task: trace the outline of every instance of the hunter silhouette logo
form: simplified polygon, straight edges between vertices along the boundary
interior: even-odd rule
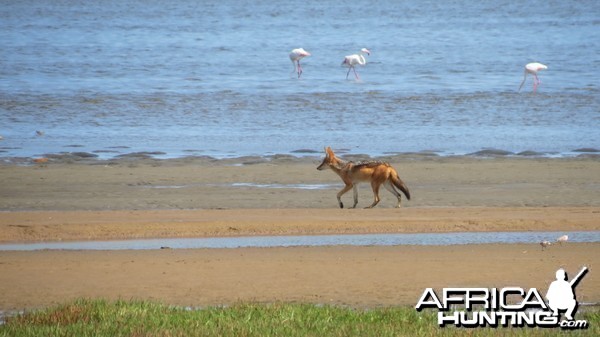
[[[565,317],[569,320],[573,320],[573,316],[576,310],[578,305],[575,294],[575,288],[581,279],[588,271],[587,267],[584,267],[571,282],[567,282],[567,275],[563,268],[556,271],[556,280],[552,282],[548,290],[546,297],[548,300],[548,306],[552,309],[554,317],[559,315],[559,311],[566,310]]]
[[[478,327],[506,327],[510,326],[515,327],[559,327],[565,329],[586,329],[589,323],[585,320],[573,320],[578,306],[576,298],[575,289],[579,283],[589,270],[585,266],[570,282],[564,269],[558,269],[555,274],[556,280],[551,283],[546,294],[547,304],[536,288],[525,289],[518,287],[490,288],[443,288],[440,298],[432,288],[426,288],[415,307],[417,311],[427,308],[438,308],[438,325],[442,327],[449,325],[471,328]],[[560,320],[560,312],[565,312],[565,320]]]

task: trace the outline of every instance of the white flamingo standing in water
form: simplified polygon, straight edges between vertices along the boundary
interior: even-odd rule
[[[352,71],[353,69],[355,76],[356,80],[360,80],[360,79],[355,69],[355,66],[358,65],[364,66],[366,64],[366,60],[363,54],[365,54],[370,55],[370,51],[366,48],[362,48],[359,54],[356,54],[345,56],[343,63],[342,61],[342,66],[345,66],[349,68],[346,78],[347,80],[351,69]]]
[[[537,75],[538,71],[547,69],[548,67],[545,65],[537,62],[533,62],[526,65],[525,67],[523,80],[520,85],[519,90],[520,91],[526,80],[528,74],[529,74],[533,75],[534,79],[533,86],[533,92],[536,92],[536,90],[538,86],[541,82],[538,77]]]
[[[296,48],[298,49],[294,49],[290,52],[289,57],[292,62],[294,66],[294,68],[293,72],[297,72],[298,76],[299,79],[303,71],[300,62],[301,59],[307,56],[311,56],[311,54],[303,49],[304,48]]]

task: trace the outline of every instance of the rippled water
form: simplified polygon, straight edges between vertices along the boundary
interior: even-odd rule
[[[0,157],[29,156],[66,151],[92,152],[103,158],[139,151],[161,151],[164,157],[207,155],[219,157],[289,153],[299,149],[321,150],[326,144],[356,153],[377,154],[431,150],[444,154],[464,154],[491,147],[516,152],[527,150],[567,154],[578,148],[600,148],[600,99],[598,83],[600,64],[600,2],[590,0],[573,2],[555,1],[400,1],[386,0],[362,3],[338,1],[203,1],[181,0],[141,1],[26,0],[0,2],[0,136]],[[340,66],[343,57],[366,46],[372,51],[367,66],[358,70],[363,81],[345,80],[346,70]],[[542,83],[537,94],[531,94],[531,77],[522,91],[517,92],[525,64],[536,60],[549,66],[541,75]],[[313,54],[303,60],[304,74],[296,79],[287,52],[301,46]]]

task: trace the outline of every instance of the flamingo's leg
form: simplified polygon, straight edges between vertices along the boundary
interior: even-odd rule
[[[347,73],[346,79],[348,79],[349,74],[352,69],[352,67],[350,67]]]
[[[527,71],[524,72],[524,77],[519,87],[518,91],[520,91],[526,80],[527,76]]]
[[[298,60],[298,77],[299,79],[303,71],[301,66],[300,64],[300,60]]]
[[[293,60],[292,59],[292,63],[294,68],[291,73],[292,74],[297,72],[296,62]]]
[[[353,69],[355,76],[356,80],[360,80],[360,78],[356,71],[354,67],[351,69]]]

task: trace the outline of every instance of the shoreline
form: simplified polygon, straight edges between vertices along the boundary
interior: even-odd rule
[[[81,151],[61,151],[20,156],[18,155],[0,156],[0,165],[14,165],[21,166],[52,163],[57,164],[79,163],[90,164],[112,164],[125,162],[148,161],[166,162],[171,161],[192,161],[206,163],[228,165],[249,165],[263,163],[277,162],[282,160],[301,163],[311,162],[322,159],[323,151],[311,149],[299,149],[281,153],[237,155],[225,154],[217,155],[205,155],[203,150],[185,150],[176,155],[161,151],[143,151],[125,152],[103,149],[105,150]],[[600,159],[600,149],[592,147],[584,147],[562,152],[526,150],[515,152],[509,150],[490,148],[484,148],[478,151],[461,153],[426,150],[408,152],[386,153],[371,155],[363,153],[354,153],[349,149],[339,149],[335,152],[347,160],[353,161],[370,160],[378,160],[391,162],[403,160],[452,159],[495,159],[499,158],[520,159]],[[8,152],[14,148],[8,147],[0,147],[0,152]],[[78,147],[78,145],[72,145],[67,147]]]

